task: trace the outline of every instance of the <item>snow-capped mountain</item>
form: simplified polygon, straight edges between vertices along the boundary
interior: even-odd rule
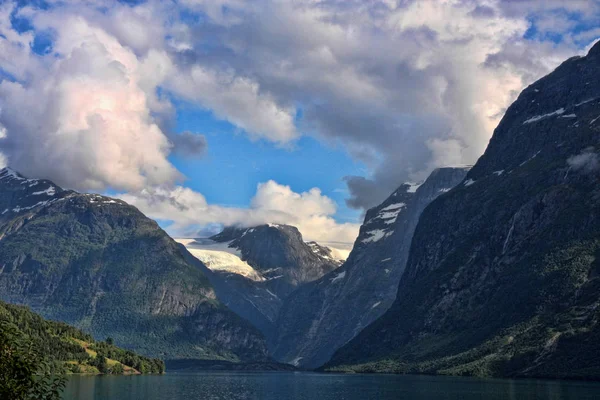
[[[395,298],[397,287],[403,272],[414,231],[422,211],[432,200],[448,191],[462,180],[468,171],[468,167],[436,169],[423,184],[406,183],[402,185],[382,203],[367,212],[352,251],[343,266],[318,280],[302,286],[285,300],[277,324],[277,333],[270,337],[270,348],[277,360],[308,368],[316,367],[326,362],[336,349],[340,347],[387,310]]]
[[[86,194],[63,189],[49,180],[26,178],[10,168],[0,169],[0,300],[27,305],[47,318],[72,324],[102,338],[109,336],[126,348],[134,349],[143,354],[171,358],[210,358],[261,361],[267,360],[266,341],[259,331],[217,301],[214,290],[198,265],[187,262],[185,257],[194,258],[176,243],[152,220],[124,201],[96,194]]]
[[[285,225],[269,224],[246,228],[227,227],[220,233],[207,239],[175,239],[184,245],[192,255],[202,262],[211,271],[207,274],[213,284],[219,299],[240,315],[250,321],[267,335],[272,334],[279,311],[286,297],[300,286],[317,279],[339,267],[343,263],[344,251],[323,246],[315,242],[304,242],[301,234],[294,226]]]

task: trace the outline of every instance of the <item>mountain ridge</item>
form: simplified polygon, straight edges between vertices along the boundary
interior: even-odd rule
[[[144,354],[169,358],[208,358],[257,361],[268,360],[265,339],[249,324],[218,302],[209,281],[198,266],[189,264],[185,259],[187,251],[181,248],[152,220],[146,217],[136,208],[120,200],[96,194],[83,194],[61,188],[48,180],[28,179],[10,169],[3,169],[0,173],[0,205],[6,212],[0,214],[0,296],[4,301],[27,305],[44,317],[66,322],[100,337],[111,336],[123,346]]]
[[[598,309],[600,238],[600,194],[598,190],[598,159],[600,100],[600,82],[595,78],[600,71],[600,44],[596,44],[585,57],[575,57],[566,61],[553,72],[525,89],[507,111],[495,132],[486,151],[468,174],[464,182],[430,204],[423,214],[415,233],[406,270],[398,288],[398,297],[388,312],[336,353],[324,369],[369,372],[424,373],[512,377],[600,378],[597,341],[600,336]]]
[[[403,272],[412,235],[422,210],[432,200],[462,180],[468,168],[442,168],[434,170],[428,179],[420,184],[404,183],[379,205],[367,211],[351,253],[345,263],[339,268],[316,281],[306,284],[299,288],[285,301],[277,323],[277,334],[269,342],[270,349],[276,359],[306,368],[315,368],[327,361],[333,352],[383,313],[393,302],[398,283]]]
[[[304,242],[301,234],[296,227],[282,224],[265,224],[252,227],[225,227],[222,232],[207,239],[187,240],[178,240],[187,246],[192,255],[204,263],[208,270],[204,272],[215,288],[217,298],[241,316],[249,321],[268,337],[273,334],[277,316],[285,298],[302,285],[312,281],[339,267],[341,261],[335,259],[330,249],[313,242]]]

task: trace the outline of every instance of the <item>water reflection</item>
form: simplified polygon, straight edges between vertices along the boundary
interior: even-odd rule
[[[418,376],[319,374],[313,373],[245,373],[223,372],[202,372],[198,373],[171,373],[161,376],[75,376],[69,380],[64,399],[116,400],[127,399],[162,400],[167,399],[238,400],[254,399],[277,400],[285,399],[300,400],[371,400],[404,399],[427,400],[506,400],[536,399],[553,400],[574,399],[583,400],[600,398],[600,383],[530,380],[501,380],[448,377]]]

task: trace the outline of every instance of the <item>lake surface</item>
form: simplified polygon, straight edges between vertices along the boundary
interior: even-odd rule
[[[579,399],[600,399],[600,383],[567,381],[523,380],[509,380],[420,376],[374,375],[356,375],[278,372],[200,372],[196,373],[170,373],[160,376],[75,376],[70,379],[64,395],[64,399],[103,400],[139,399],[148,400],[183,399],[188,400],[236,400],[240,399],[291,400],[378,400],[398,399],[449,400],[542,399],[546,400]]]

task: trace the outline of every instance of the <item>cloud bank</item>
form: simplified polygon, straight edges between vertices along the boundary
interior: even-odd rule
[[[317,188],[301,193],[296,193],[288,186],[279,184],[271,180],[258,185],[256,193],[252,199],[249,208],[235,208],[209,204],[203,195],[188,188],[180,186],[173,188],[156,188],[143,190],[137,193],[128,193],[118,196],[123,200],[137,207],[147,215],[155,219],[173,221],[167,228],[173,236],[184,237],[196,237],[207,225],[214,224],[236,225],[248,227],[268,223],[290,224],[296,226],[302,233],[305,240],[313,240],[321,242],[339,242],[347,245],[352,243],[358,234],[359,224],[337,223],[333,218],[337,208],[335,203]]]
[[[185,179],[169,161],[170,154],[195,158],[207,152],[206,138],[197,132],[174,133],[175,99],[190,102],[231,123],[252,139],[291,149],[296,138],[310,134],[328,145],[343,146],[353,158],[367,164],[368,175],[345,177],[350,193],[348,206],[365,209],[379,202],[405,180],[421,180],[435,167],[476,162],[504,111],[524,86],[550,71],[565,58],[581,51],[600,35],[600,3],[594,0],[561,1],[509,0],[377,0],[369,1],[307,0],[285,1],[199,0],[127,2],[51,1],[45,8],[19,7],[15,1],[0,4],[0,160],[28,175],[49,178],[64,186],[86,190],[116,189],[141,203],[182,230],[186,221],[180,210],[192,210],[187,202],[203,207],[211,218],[186,220],[191,224],[254,221],[291,223],[294,212],[269,203],[262,192],[282,201],[281,192],[259,188],[247,211],[207,204],[203,196],[182,186]],[[321,212],[300,212],[295,220],[308,232],[316,219],[336,224],[323,199]],[[345,236],[343,224],[322,227]],[[297,194],[305,205],[307,194]],[[296,198],[290,190],[286,201]]]

